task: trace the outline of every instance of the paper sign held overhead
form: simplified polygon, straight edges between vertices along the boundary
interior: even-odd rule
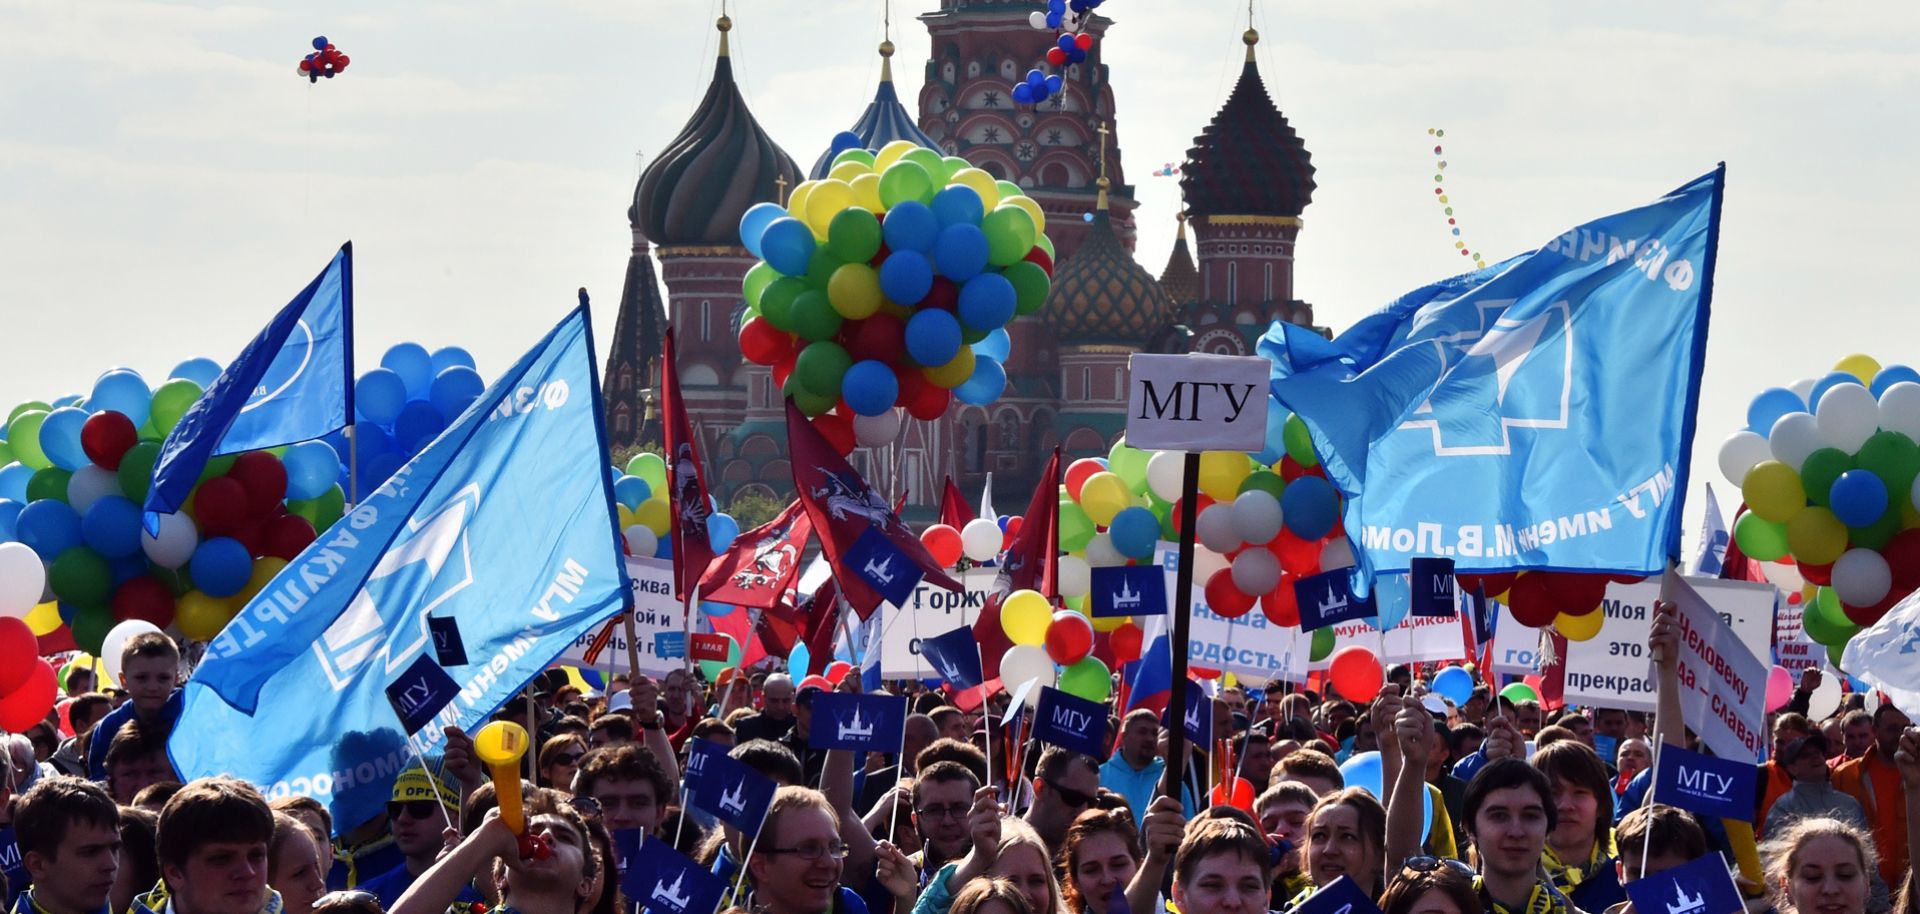
[[[1257,452],[1265,447],[1267,413],[1265,405],[1270,364],[1265,358],[1200,354],[1165,355],[1136,354],[1129,357],[1128,406],[1126,435],[1129,445],[1139,449],[1196,452],[1212,450]]]

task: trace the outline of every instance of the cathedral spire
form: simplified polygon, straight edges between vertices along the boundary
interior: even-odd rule
[[[1103,120],[1099,125],[1097,131],[1100,136],[1099,175],[1097,182],[1098,191],[1096,208],[1103,212],[1109,209],[1109,200],[1108,191],[1111,183],[1107,176],[1107,160],[1106,155],[1107,139],[1111,131]]]

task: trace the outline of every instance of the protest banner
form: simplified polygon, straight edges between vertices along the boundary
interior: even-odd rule
[[[1773,642],[1775,663],[1795,673],[1807,669],[1819,669],[1828,666],[1827,648],[1816,643],[1805,633],[1802,621],[1806,605],[1804,601],[1789,598],[1780,601],[1776,610]]]
[[[1678,612],[1679,640],[1678,678],[1683,719],[1714,754],[1724,759],[1765,760],[1768,749],[1765,697],[1769,668],[1752,655],[1717,611],[1686,579],[1676,576],[1670,582]],[[1715,595],[1724,596],[1728,590],[1710,589]]]
[[[686,655],[683,634],[683,604],[672,597],[674,571],[670,559],[628,557],[625,564],[632,583],[634,623],[632,631],[637,642],[639,668],[642,673],[661,675],[684,667]],[[625,672],[627,652],[627,628],[615,625],[608,644],[598,656],[598,663],[588,663],[585,658],[599,631],[585,633],[571,642],[555,662],[621,672]]]
[[[920,640],[945,634],[959,627],[973,625],[993,588],[996,572],[992,569],[974,569],[959,575],[963,586],[960,591],[947,591],[929,580],[918,583],[904,605],[885,603],[880,605],[881,631],[879,641],[881,648],[881,675],[886,678],[939,678],[941,673],[920,654]]]
[[[1492,649],[1492,672],[1497,675],[1526,676],[1539,672],[1539,631],[1518,623],[1505,603],[1495,602],[1497,612]]]
[[[1567,646],[1565,700],[1570,704],[1639,711],[1655,710],[1654,684],[1642,660],[1647,657],[1647,641],[1652,625],[1652,608],[1659,595],[1659,578],[1649,578],[1633,584],[1610,584],[1600,610],[1605,617],[1599,633],[1586,641],[1569,641]],[[1770,658],[1777,589],[1769,584],[1691,577],[1686,580],[1696,589],[1755,658]]]
[[[1333,626],[1335,638],[1334,647],[1324,659],[1310,662],[1307,668],[1316,672],[1330,667],[1332,655],[1349,646],[1360,646],[1377,653],[1384,663],[1425,663],[1465,659],[1466,654],[1462,630],[1457,617],[1421,617],[1409,616],[1384,635],[1367,620],[1355,620]],[[1306,657],[1311,638],[1303,638],[1300,643],[1300,656]]]

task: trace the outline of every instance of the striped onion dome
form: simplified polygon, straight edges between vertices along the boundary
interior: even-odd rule
[[[921,129],[899,101],[893,82],[890,59],[895,50],[892,41],[885,41],[880,45],[879,52],[883,59],[881,79],[873,101],[869,104],[862,116],[848,131],[858,135],[863,149],[877,150],[894,141],[903,139],[939,152],[940,146]],[[819,157],[810,173],[812,179],[826,178],[835,155],[830,148]]]
[[[1098,205],[1084,241],[1074,255],[1057,267],[1044,314],[1061,345],[1092,344],[1116,344],[1140,348],[1173,321],[1174,305],[1158,281],[1135,261],[1115,234],[1107,208],[1107,178],[1099,178]]]

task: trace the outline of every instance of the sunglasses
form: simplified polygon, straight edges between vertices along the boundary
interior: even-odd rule
[[[560,755],[550,760],[550,765],[566,765],[568,766],[577,765],[586,753],[577,752]]]
[[[1457,859],[1424,855],[1408,857],[1403,863],[1404,871],[1416,874],[1432,873],[1444,867],[1467,877],[1472,877],[1477,874],[1472,867]]]
[[[1065,787],[1055,782],[1043,780],[1046,785],[1060,797],[1063,802],[1072,807],[1079,808],[1091,807],[1097,799],[1097,795],[1085,793]]]
[[[404,814],[417,819],[423,819],[435,817],[441,813],[439,802],[430,800],[401,802],[397,801],[389,802],[386,807],[389,817],[393,819],[401,818]]]

